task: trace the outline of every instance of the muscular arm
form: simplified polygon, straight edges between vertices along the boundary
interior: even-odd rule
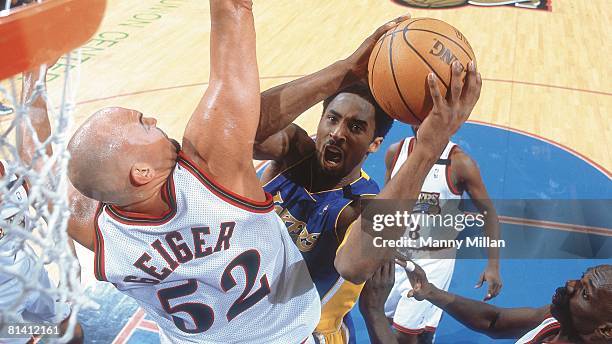
[[[261,94],[261,115],[254,148],[254,158],[258,160],[272,160],[276,166],[269,166],[274,170],[280,170],[307,155],[315,150],[314,142],[302,128],[292,123],[297,117],[311,107],[330,96],[346,85],[350,79],[349,74],[348,62],[340,61],[320,71],[285,84],[273,88]]]
[[[89,250],[94,251],[94,243],[95,227],[94,223],[98,202],[92,199],[87,198],[80,193],[69,183],[69,204],[71,215],[68,221],[68,235],[74,240]]]
[[[342,277],[357,285],[366,281],[383,261],[393,257],[394,248],[374,247],[373,242],[374,236],[361,228],[363,219],[360,217],[351,225],[351,229],[337,253],[334,265]],[[420,191],[425,178],[439,155],[421,146],[421,150],[417,147],[402,166],[395,177],[390,180],[375,199],[385,199],[404,200],[407,208],[411,210]],[[382,235],[385,239],[396,240],[402,236],[403,231],[395,229],[388,229]],[[365,227],[372,227],[366,223]]]
[[[261,93],[261,115],[255,141],[260,144],[255,151],[256,154],[266,152],[264,143],[270,137],[280,132],[290,124],[301,114],[311,107],[335,93],[352,82],[356,81],[356,77],[351,77],[348,61],[341,60],[317,72],[287,83],[272,88]]]
[[[476,206],[481,213],[485,214],[485,234],[492,240],[500,240],[499,219],[494,206],[490,199],[486,188],[484,184],[477,164],[466,154],[463,151],[455,149],[451,158],[451,169],[456,176],[461,187],[467,191]],[[484,300],[487,300],[498,295],[502,286],[499,271],[499,248],[495,247],[488,247],[488,265],[485,271],[481,277],[480,285],[486,280],[489,284],[488,293]]]
[[[252,10],[252,2],[248,0],[210,0],[211,23],[210,46],[210,70],[209,85],[188,123],[184,133],[183,146],[185,153],[223,185],[230,187],[236,193],[261,201],[264,197],[252,165],[253,145],[259,120],[260,104],[259,78],[256,55],[254,22]]]
[[[36,137],[32,136],[33,132],[24,121],[20,121],[18,125],[16,138],[19,155],[23,164],[27,166],[31,166],[37,170],[41,168],[42,162],[40,159],[35,159],[37,142],[43,142],[49,138],[51,133],[51,128],[47,110],[47,105],[43,95],[46,91],[46,84],[45,80],[47,68],[44,67],[42,74],[39,68],[24,73],[22,81],[22,104],[29,105],[28,117],[34,130]],[[49,143],[45,148],[43,154],[52,155],[52,147]],[[39,90],[36,89],[38,80],[42,82],[38,84]]]
[[[425,299],[437,306],[466,326],[475,331],[483,333],[492,338],[518,338],[537,326],[544,320],[549,312],[549,306],[538,308],[501,308],[479,301],[469,299],[443,291],[429,283],[429,291],[424,293]]]

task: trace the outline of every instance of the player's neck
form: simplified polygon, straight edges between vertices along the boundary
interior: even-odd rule
[[[155,216],[159,216],[163,214],[168,211],[170,207],[167,202],[162,195],[162,185],[158,186],[160,187],[156,187],[148,194],[142,195],[138,197],[138,200],[131,203],[125,206],[118,207],[122,210],[128,212],[144,214]]]

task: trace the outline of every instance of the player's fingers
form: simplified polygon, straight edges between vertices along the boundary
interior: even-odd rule
[[[407,296],[408,298],[412,298],[414,295],[414,291],[412,288],[409,292],[408,290]]]
[[[482,79],[480,74],[477,70],[474,62],[471,62],[468,70],[469,79],[466,82],[468,88],[464,87],[465,96],[462,100],[472,107],[476,104],[480,96],[482,87]]]
[[[485,280],[485,277],[484,272],[480,277],[479,281],[478,281],[474,287],[474,288],[478,288],[482,287],[483,284]]]
[[[494,283],[491,294],[492,294],[492,297],[494,297],[498,296],[501,290],[502,286],[502,284],[498,282],[497,282],[495,283]]]
[[[386,23],[377,29],[371,37],[372,38],[376,40],[377,40],[386,32],[400,23],[410,18],[410,14],[408,14],[396,18]]]
[[[433,72],[428,74],[428,78],[427,78],[429,90],[432,98],[433,104],[433,109],[437,110],[441,108],[444,103],[444,99],[441,94],[441,93],[437,84],[437,79],[434,74]]]
[[[475,93],[472,91],[475,87],[477,82],[477,78],[475,70],[475,66],[473,61],[469,61],[467,65],[466,74],[461,97],[462,100],[465,101],[472,96],[470,92]]]
[[[479,98],[481,93],[482,85],[482,78],[480,73],[478,72],[476,72],[476,78],[477,82],[475,98],[474,104]]]
[[[461,79],[462,73],[462,69],[460,64],[458,61],[454,61],[451,67],[451,90],[450,94],[451,98],[451,101],[455,104],[459,101],[461,96],[463,86],[462,77]]]

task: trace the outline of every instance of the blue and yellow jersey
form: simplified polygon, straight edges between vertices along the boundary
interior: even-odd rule
[[[361,291],[363,285],[355,285],[342,279],[334,267],[334,260],[341,241],[337,233],[338,220],[343,210],[354,200],[363,195],[376,195],[379,191],[378,185],[362,170],[359,178],[343,188],[311,193],[305,186],[296,182],[305,173],[310,173],[309,158],[289,168],[275,177],[264,186],[265,190],[273,195],[276,212],[284,222],[292,238],[302,254],[307,264],[311,277],[315,284],[321,298],[322,306],[321,320],[316,332],[325,335],[327,343],[354,342],[354,330],[348,313],[354,305]]]

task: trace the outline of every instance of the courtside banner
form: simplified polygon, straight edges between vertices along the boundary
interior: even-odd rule
[[[495,250],[499,250],[500,257],[506,259],[612,259],[612,200],[546,200],[526,199],[485,201],[466,199],[460,200],[454,199],[448,200],[440,199],[436,193],[421,193],[418,200],[385,200],[367,199],[361,200],[361,222],[359,230],[364,232],[372,239],[365,242],[367,253],[374,246],[378,248],[392,248],[401,256],[411,259],[484,259]]]

